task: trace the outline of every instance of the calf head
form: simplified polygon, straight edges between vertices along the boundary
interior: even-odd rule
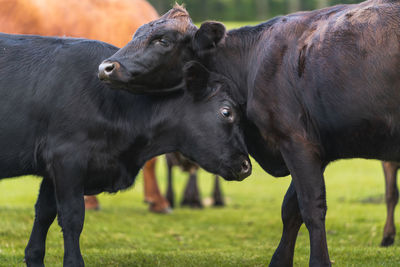
[[[189,95],[191,99],[186,99],[178,111],[180,114],[177,119],[179,131],[175,134],[178,136],[178,148],[181,153],[190,159],[196,162],[209,172],[218,174],[228,180],[241,180],[250,175],[251,171],[251,166],[244,140],[244,136],[242,128],[242,121],[241,110],[239,106],[232,98],[229,92],[229,80],[218,74],[210,72],[198,62],[189,62],[184,67],[183,75],[186,86],[187,95]]]

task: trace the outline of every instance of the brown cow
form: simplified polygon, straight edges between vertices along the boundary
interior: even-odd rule
[[[124,45],[132,38],[132,34],[143,24],[155,19],[159,16],[156,11],[146,0],[118,0],[120,1],[106,0],[101,1],[95,0],[70,0],[66,1],[50,0],[0,0],[0,32],[24,34],[36,34],[50,36],[63,36],[82,37],[99,40],[113,44],[120,47]],[[145,199],[152,204],[149,209],[161,212],[168,210],[169,206],[168,202],[160,193],[155,178],[154,161],[145,165],[144,169]],[[90,196],[85,198],[86,207],[90,209],[96,209],[99,207],[98,202],[95,196]]]
[[[66,1],[50,0],[0,0],[0,31],[7,33],[36,34],[50,36],[61,36],[82,37],[99,40],[113,44],[120,47],[124,45],[132,38],[132,34],[143,24],[155,19],[158,17],[156,10],[148,3],[144,0],[117,0],[119,1],[105,0],[101,1],[95,0],[70,0]]]

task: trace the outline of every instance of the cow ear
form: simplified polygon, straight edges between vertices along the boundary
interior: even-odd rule
[[[226,31],[225,27],[222,23],[210,21],[202,24],[199,30],[195,33],[193,45],[195,51],[202,52],[204,52],[212,50],[218,45],[225,36]]]
[[[191,61],[186,63],[183,69],[184,77],[186,84],[186,89],[193,97],[195,101],[201,100],[208,95],[208,81],[210,76],[210,72],[201,64],[195,61]]]

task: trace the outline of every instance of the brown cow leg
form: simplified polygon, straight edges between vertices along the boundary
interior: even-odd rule
[[[215,179],[213,195],[213,206],[225,206],[224,200],[220,184],[220,178],[216,175],[215,174]]]
[[[170,212],[170,207],[168,202],[161,194],[157,182],[155,174],[155,168],[156,158],[154,158],[148,161],[147,161],[143,169],[145,201],[150,204],[149,211],[157,213],[166,213]]]
[[[100,208],[99,202],[96,196],[92,195],[94,196],[84,196],[85,210],[99,210]]]
[[[184,196],[182,202],[181,201],[181,206],[188,206],[192,208],[202,208],[203,206],[202,202],[201,201],[199,189],[197,183],[197,169],[191,169],[190,171],[190,175],[189,180],[184,192]]]
[[[385,225],[384,229],[383,238],[381,242],[381,246],[391,246],[394,242],[395,234],[394,213],[395,207],[398,201],[399,195],[397,185],[397,174],[398,164],[394,162],[383,162],[383,167],[385,178],[385,183],[386,185],[385,190],[385,194],[387,210],[387,216]]]

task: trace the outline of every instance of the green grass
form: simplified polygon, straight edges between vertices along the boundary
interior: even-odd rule
[[[265,266],[269,261],[279,241],[282,227],[280,217],[280,205],[291,178],[275,179],[263,172],[258,166],[254,166],[253,175],[242,182],[223,182],[222,186],[228,200],[228,206],[224,208],[206,208],[202,210],[194,210],[178,208],[170,215],[150,214],[143,202],[142,179],[139,175],[136,185],[128,190],[114,195],[104,194],[100,195],[102,209],[98,212],[87,212],[84,230],[81,237],[81,247],[86,266]],[[327,227],[330,255],[336,266],[398,266],[400,259],[399,248],[400,240],[391,248],[379,248],[385,216],[385,207],[383,201],[384,184],[381,167],[379,161],[350,160],[334,163],[327,168],[326,175],[328,206]],[[34,215],[33,208],[37,193],[40,179],[31,177],[0,181],[0,266],[23,266],[23,254],[31,229]],[[55,222],[50,229],[47,242],[46,261],[47,266],[61,266],[63,251],[63,241],[59,226]],[[295,266],[307,266],[309,253],[308,233],[303,225],[298,238],[295,254]],[[204,199],[210,195],[213,180],[211,175],[203,171],[200,175],[201,191]],[[176,190],[180,198],[187,177],[176,168],[175,173]],[[164,191],[165,179],[165,161],[159,161],[157,173]]]

